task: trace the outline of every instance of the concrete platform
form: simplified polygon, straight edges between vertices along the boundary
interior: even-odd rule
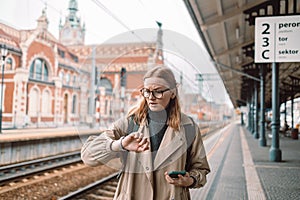
[[[213,138],[208,138],[205,142],[208,157],[212,172],[208,176],[208,181],[204,188],[191,190],[192,200],[227,199],[265,199],[280,200],[284,199],[293,200],[300,199],[300,140],[295,140],[289,137],[280,136],[280,144],[279,148],[282,152],[282,162],[273,162],[269,160],[269,152],[271,144],[271,139],[267,137],[267,147],[260,147],[258,139],[254,139],[253,135],[244,127],[238,123],[234,123],[221,131]]]

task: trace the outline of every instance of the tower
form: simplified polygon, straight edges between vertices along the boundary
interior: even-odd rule
[[[85,32],[85,25],[84,23],[81,27],[81,21],[80,17],[77,16],[78,9],[78,5],[77,0],[70,0],[69,2],[69,6],[68,11],[69,9],[69,14],[66,16],[64,25],[60,24],[62,23],[60,20],[59,31],[59,39],[61,43],[67,46],[70,45],[82,45],[84,44]]]

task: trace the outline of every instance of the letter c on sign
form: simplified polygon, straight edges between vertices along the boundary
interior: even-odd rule
[[[262,53],[262,57],[265,59],[269,59],[269,57],[264,54],[267,52],[269,52],[269,50],[264,50]]]

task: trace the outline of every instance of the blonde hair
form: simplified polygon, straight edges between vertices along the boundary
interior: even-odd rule
[[[164,66],[156,66],[148,71],[145,75],[144,77],[144,81],[148,78],[155,77],[162,78],[168,82],[168,85],[173,87],[169,89],[174,89],[175,95],[175,97],[170,99],[170,103],[169,101],[167,112],[168,110],[168,119],[167,124],[171,127],[176,130],[179,130],[180,126],[181,109],[180,106],[179,100],[177,96],[178,92],[177,93],[176,81],[173,72],[168,68]],[[148,110],[149,108],[148,106],[145,98],[142,98],[142,99],[136,106],[129,110],[127,117],[129,118],[129,117],[133,116],[134,121],[138,124],[142,124],[146,119]]]

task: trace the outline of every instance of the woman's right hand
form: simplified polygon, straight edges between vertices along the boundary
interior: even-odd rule
[[[123,148],[129,151],[142,152],[148,150],[150,144],[147,138],[143,136],[143,134],[138,132],[134,132],[124,137],[121,142],[122,142],[122,144]]]

